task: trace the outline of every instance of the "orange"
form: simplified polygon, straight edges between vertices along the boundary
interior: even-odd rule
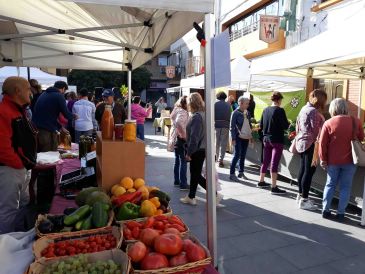
[[[110,191],[113,195],[116,188],[120,187],[120,185],[118,184],[114,184],[116,185],[113,185]]]
[[[124,179],[123,177],[119,184],[127,190],[133,187],[134,182],[133,182],[132,178],[128,177],[124,177]]]
[[[138,188],[138,191],[142,192],[142,198],[143,200],[147,200],[149,197],[149,191],[147,187],[145,186],[140,186],[142,187]]]
[[[126,191],[129,193],[137,192],[136,191],[136,189],[132,188],[131,188]]]
[[[115,196],[119,196],[124,194],[126,193],[126,189],[124,187],[120,186],[118,186],[118,187],[114,189],[113,195]]]
[[[145,183],[144,179],[140,178],[138,178],[134,180],[134,188],[136,189],[140,188],[140,187],[145,185]]]

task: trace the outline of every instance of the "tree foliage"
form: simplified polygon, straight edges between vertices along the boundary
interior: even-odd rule
[[[128,85],[127,78],[127,72],[104,71],[84,70],[75,70],[77,69],[71,71],[68,77],[68,81],[69,85],[76,85],[78,90],[82,88],[86,88],[91,91],[93,91],[95,87],[111,88],[116,87],[120,87],[123,85]],[[152,74],[144,67],[140,67],[132,72],[132,88],[135,94],[139,94],[143,90],[149,87],[151,80]]]

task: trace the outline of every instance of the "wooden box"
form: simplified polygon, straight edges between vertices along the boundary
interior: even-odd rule
[[[133,179],[145,177],[145,143],[139,140],[135,142],[129,142],[109,140],[102,140],[101,132],[97,132],[97,137],[96,149],[97,157],[97,169],[96,167],[97,182],[104,190],[109,191],[113,185],[119,183],[122,178],[127,176]]]

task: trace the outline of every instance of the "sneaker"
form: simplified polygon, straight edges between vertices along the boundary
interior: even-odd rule
[[[345,214],[341,214],[337,213],[336,216],[337,221],[342,222],[346,221],[345,220]]]
[[[277,186],[273,188],[271,188],[271,194],[276,195],[281,195],[286,194],[286,191],[281,189],[280,190]]]
[[[222,199],[223,199],[223,195],[217,192],[216,199],[216,205],[219,205]]]
[[[223,168],[224,166],[224,165],[223,161],[219,161],[219,167]]]
[[[182,202],[182,203],[186,204],[195,205],[193,206],[197,205],[196,199],[194,198],[192,198],[192,199],[187,196],[184,196],[186,197],[180,198],[180,202]]]
[[[330,219],[331,217],[331,211],[323,211],[322,213],[322,217],[326,219]]]
[[[241,172],[238,174],[238,178],[241,178],[245,180],[250,180],[243,174],[245,173]]]
[[[300,209],[309,210],[316,210],[318,208],[312,201],[308,199],[304,199],[302,198],[299,203],[299,207]]]
[[[178,182],[174,182],[174,186],[176,187],[180,187],[180,183]]]
[[[268,183],[264,182],[260,182],[256,185],[260,188],[267,188],[271,185]]]
[[[301,198],[301,194],[298,193],[296,197],[296,202],[299,206],[300,201],[302,197]]]
[[[237,178],[235,174],[231,174],[229,178],[231,180],[229,181],[240,182],[238,178]]]
[[[190,189],[190,185],[185,185],[187,186],[182,186],[180,187],[180,191],[188,191]]]

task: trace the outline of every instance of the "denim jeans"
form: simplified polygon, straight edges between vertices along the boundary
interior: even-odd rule
[[[349,201],[350,196],[353,177],[356,171],[356,166],[353,164],[345,164],[341,165],[329,165],[327,169],[327,179],[323,195],[323,211],[330,211],[331,204],[336,187],[339,183],[339,202],[337,212],[339,214],[344,214]]]
[[[236,138],[234,155],[230,168],[230,174],[235,174],[235,168],[239,160],[239,172],[242,173],[244,172],[244,166],[245,158],[249,142],[249,140],[242,139],[240,138]]]
[[[174,183],[180,185],[180,187],[186,187],[187,185],[187,163],[185,159],[185,155],[184,148],[183,146],[179,146],[175,147],[175,155],[174,174]]]
[[[137,124],[137,138],[138,138],[143,141],[144,141],[144,124]]]

